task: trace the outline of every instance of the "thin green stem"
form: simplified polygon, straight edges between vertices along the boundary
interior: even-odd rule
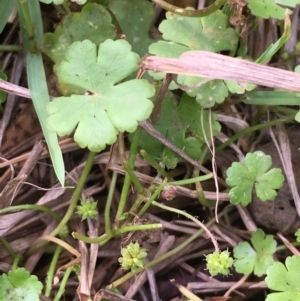
[[[145,225],[133,225],[124,227],[117,230],[110,230],[112,231],[108,234],[104,234],[99,237],[92,238],[81,234],[77,232],[73,232],[72,235],[74,238],[82,241],[86,243],[97,243],[101,245],[103,245],[109,241],[111,239],[124,233],[138,231],[147,230],[151,230],[161,228],[161,224],[147,224]]]
[[[168,180],[172,180],[165,170],[161,167],[159,163],[158,163],[144,150],[140,150],[140,153],[143,158],[158,172],[161,176],[168,179]]]
[[[60,255],[63,248],[59,245],[57,245],[54,253],[52,259],[47,275],[45,290],[45,296],[48,297],[49,297],[51,292],[54,275],[56,266]]]
[[[118,209],[116,215],[115,220],[119,220],[121,217],[123,215],[126,204],[127,199],[129,190],[131,183],[131,179],[127,172],[124,179],[123,187],[122,185],[122,190],[120,198],[120,203],[119,201]]]
[[[115,236],[118,236],[124,233],[131,232],[146,230],[153,230],[161,228],[163,226],[160,224],[146,224],[144,225],[135,225],[123,227],[115,231]]]
[[[6,249],[10,255],[13,259],[17,256],[17,254],[13,249],[6,239],[5,237],[1,236],[0,237],[0,241]]]
[[[139,193],[137,198],[134,202],[130,209],[129,208],[129,212],[134,213],[136,213],[139,208],[144,201],[145,200],[145,196],[144,192],[143,194]],[[128,218],[127,221],[129,220]],[[146,193],[146,190],[145,191]]]
[[[15,258],[14,259],[11,270],[16,270],[18,268],[19,264],[19,263],[23,257],[22,254],[17,254]]]
[[[0,52],[19,52],[23,50],[23,48],[19,45],[0,45]]]
[[[205,197],[204,192],[202,186],[200,182],[196,182],[195,185],[196,190],[197,192],[197,196],[200,203],[201,204],[206,207],[210,206],[214,206],[216,202],[217,201],[208,201]],[[194,167],[192,176],[195,178],[199,177],[200,171],[198,168]]]
[[[54,219],[59,222],[62,219],[57,214],[47,207],[46,206],[31,204],[25,204],[23,205],[19,205],[7,207],[3,209],[0,209],[0,215],[13,212],[17,212],[23,210],[35,210],[43,212],[49,215]]]
[[[181,244],[175,248],[166,253],[161,256],[156,258],[145,265],[145,268],[139,268],[135,273],[131,272],[123,276],[112,283],[112,284],[108,287],[113,288],[117,287],[131,278],[135,275],[152,266],[159,263],[164,260],[179,252],[186,247],[194,240],[204,233],[204,229],[201,229],[187,239]],[[221,217],[228,213],[231,209],[236,207],[230,206],[223,210],[218,216],[219,219]],[[209,222],[205,224],[207,228],[214,224],[216,220],[215,218],[212,218]]]
[[[213,178],[213,173],[209,173],[209,174],[192,178],[188,179],[182,180],[171,182],[170,182],[167,184],[178,186],[186,185],[191,184],[208,180]]]
[[[70,14],[71,12],[70,8],[69,7],[67,2],[65,0],[62,5],[66,13],[66,14]]]
[[[66,285],[71,273],[73,269],[73,267],[68,267],[70,268],[67,268],[63,278],[61,282],[61,284],[57,293],[57,294],[53,300],[54,301],[59,301],[65,290]]]
[[[207,7],[200,10],[189,10],[178,7],[175,6],[168,3],[163,0],[152,0],[152,2],[153,2],[162,8],[175,14],[188,17],[203,17],[209,15],[218,10],[221,6],[225,4],[226,0],[216,0],[214,3]]]
[[[95,156],[95,152],[89,152],[89,154],[85,165],[81,175],[72,196],[69,207],[63,218],[55,229],[51,232],[50,236],[55,236],[61,232],[66,226],[70,219],[72,218],[83,188],[90,171],[93,165],[93,161]],[[47,243],[43,241],[32,247],[26,252],[28,256],[29,255],[32,254],[37,249],[41,247]]]
[[[147,201],[139,212],[138,215],[139,217],[143,216],[143,215],[147,210],[155,199],[160,193],[164,187],[167,183],[167,179],[165,179],[159,186]]]
[[[228,146],[235,141],[241,137],[245,135],[264,128],[270,127],[275,125],[293,120],[294,120],[295,116],[296,115],[291,115],[293,116],[289,116],[281,118],[260,124],[255,125],[251,127],[245,129],[230,137],[228,140],[217,147],[216,148],[216,152],[217,152],[223,149]]]
[[[282,251],[287,249],[287,246],[285,245],[281,245],[276,248],[276,252]],[[295,242],[291,243],[293,246],[298,247],[300,246],[300,242]]]
[[[118,173],[114,171],[110,185],[109,191],[105,207],[104,217],[105,221],[105,233],[108,235],[110,235],[111,231],[111,225],[110,212],[114,194],[116,184]]]
[[[125,163],[124,168],[128,174],[132,182],[139,193],[143,193],[144,189],[141,183],[138,179],[137,177],[131,169],[127,163],[126,165]]]
[[[300,110],[293,109],[289,107],[281,106],[276,106],[272,108],[273,111],[286,114],[290,115],[294,114],[295,116],[299,111]]]
[[[118,208],[116,215],[115,220],[119,220],[123,214],[126,204],[127,198],[131,183],[131,179],[128,173],[126,173],[123,185]],[[137,152],[139,138],[141,133],[141,127],[138,127],[136,131],[134,132],[133,137],[130,148],[129,155],[128,163],[127,163],[129,168],[133,169]]]
[[[19,0],[20,6],[21,11],[23,15],[25,23],[25,27],[28,39],[29,40],[30,50],[31,53],[37,53],[38,51],[37,45],[36,42],[34,29],[34,25],[32,22],[32,21],[28,4],[28,0]]]
[[[72,196],[69,207],[63,218],[57,227],[52,231],[51,236],[56,236],[64,227],[69,221],[72,217],[73,215],[79,199],[83,188],[93,164],[95,153],[90,151],[85,165],[77,185]]]
[[[81,234],[77,232],[73,232],[72,235],[75,239],[77,239],[86,243],[97,243],[103,245],[103,242],[107,242],[112,238],[113,238],[112,232],[109,234],[104,234],[99,237],[92,238]]]
[[[172,212],[182,215],[191,220],[204,230],[208,236],[211,240],[213,244],[216,251],[219,251],[219,248],[217,242],[215,238],[208,228],[196,218],[188,213],[179,209],[167,206],[163,204],[153,201],[152,204],[162,209]]]

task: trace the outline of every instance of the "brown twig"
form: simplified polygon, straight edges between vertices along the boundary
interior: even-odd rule
[[[162,72],[174,74],[182,74],[209,78],[213,79],[234,80],[245,83],[251,83],[274,88],[297,92],[300,92],[300,74],[272,67],[262,65],[244,60],[210,52],[202,51],[188,51],[183,53],[178,59],[161,57],[149,56],[142,61],[141,66],[144,70],[152,70],[156,72]]]

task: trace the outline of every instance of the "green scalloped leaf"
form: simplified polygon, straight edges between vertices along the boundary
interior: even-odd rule
[[[18,301],[22,300],[23,301],[39,301],[39,295],[41,294],[43,286],[36,276],[32,275],[26,270],[23,267],[18,269],[14,270],[0,276],[0,300]]]
[[[137,53],[142,57],[148,53],[148,48],[151,42],[154,42],[149,37],[149,32],[150,28],[155,16],[155,12],[153,6],[150,2],[138,0],[116,0],[109,3],[109,8],[114,14],[123,32],[126,36],[126,40],[131,44],[133,51]]]
[[[248,3],[248,8],[252,11],[250,12],[256,16],[267,19],[269,18],[273,18],[281,20],[285,18],[285,15],[286,9],[276,4],[281,4],[285,6],[287,6],[294,7],[295,5],[300,3],[299,0],[290,0],[285,1],[281,0],[246,0]],[[290,9],[288,13],[291,13]]]
[[[75,129],[74,140],[82,147],[88,147],[91,151],[98,152],[104,149],[106,145],[114,143],[119,132],[134,132],[138,125],[138,121],[146,120],[150,115],[153,107],[150,98],[155,94],[154,87],[145,80],[137,79],[119,83],[133,72],[138,69],[139,57],[136,53],[132,52],[130,44],[123,40],[112,41],[108,40],[101,44],[97,52],[97,46],[88,40],[81,42],[76,42],[71,46],[66,54],[66,60],[62,62],[58,68],[57,73],[61,80],[66,84],[71,84],[85,91],[85,95],[73,95],[69,97],[62,97],[56,98],[46,107],[49,114],[48,125],[49,130],[54,131],[60,136],[71,134]]]
[[[202,50],[214,52],[235,50],[238,42],[238,36],[232,27],[231,29],[227,16],[220,11],[217,11],[210,15],[202,18],[192,18],[180,16],[168,12],[164,21],[160,24],[159,29],[162,33],[165,41],[161,41],[151,44],[148,51],[152,54],[164,57],[177,58],[184,52],[190,50]],[[228,95],[228,89],[222,80],[216,80],[206,83],[199,87],[192,87],[204,79],[200,77],[179,75],[177,79],[179,84],[186,86],[187,94],[196,98],[197,102],[203,107],[211,107],[216,103],[222,103]],[[175,84],[170,88],[177,88]],[[155,79],[161,78],[158,74]]]
[[[268,287],[275,292],[268,294],[266,301],[300,301],[300,283],[299,279],[300,261],[300,257],[295,255],[286,258],[285,265],[280,262],[274,262],[267,270],[267,277],[264,279]]]
[[[277,194],[276,190],[282,187],[284,179],[280,168],[275,168],[269,170],[272,164],[272,160],[270,156],[265,154],[261,151],[255,151],[257,152],[247,154],[245,158],[245,164],[234,162],[231,167],[227,171],[227,176],[226,183],[232,187],[229,192],[230,202],[236,205],[240,203],[241,205],[246,206],[252,201],[252,192],[254,186],[257,197],[262,201],[273,200]]]
[[[59,65],[64,58],[67,51],[74,41],[82,41],[87,39],[98,46],[107,39],[114,39],[116,35],[114,25],[113,27],[111,16],[107,10],[102,6],[96,3],[88,3],[83,8],[81,12],[76,12],[68,14],[63,20],[61,24],[58,25],[53,33],[46,33],[43,38],[41,46],[42,51],[48,56],[49,56],[56,65]]]
[[[252,233],[251,240],[253,247],[247,242],[240,242],[234,249],[234,256],[236,259],[234,263],[237,272],[245,274],[249,274],[253,271],[256,276],[261,276],[265,274],[268,267],[274,262],[273,255],[276,251],[276,241],[272,235],[266,235],[260,228],[258,230]]]

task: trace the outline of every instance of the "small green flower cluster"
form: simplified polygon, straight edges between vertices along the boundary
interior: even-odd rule
[[[144,264],[143,257],[144,259],[147,255],[146,249],[139,247],[141,246],[137,243],[138,242],[134,243],[131,242],[126,248],[122,248],[121,251],[122,256],[118,260],[122,267],[122,268],[127,269],[131,269],[132,272],[137,272],[135,271],[139,268],[144,268]]]
[[[212,277],[218,274],[228,275],[230,271],[229,270],[231,267],[234,261],[232,257],[230,257],[230,253],[226,250],[222,252],[216,251],[213,253],[207,255],[206,258],[207,264],[207,268]]]
[[[78,205],[77,208],[78,209],[77,213],[82,216],[82,220],[84,220],[88,218],[94,219],[97,215],[97,210],[95,209],[97,205],[97,202],[94,202],[89,199],[85,200],[81,200],[81,205]]]

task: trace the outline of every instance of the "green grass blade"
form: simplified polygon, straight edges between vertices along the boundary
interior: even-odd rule
[[[50,132],[47,127],[47,122],[48,114],[46,111],[46,106],[49,102],[49,98],[44,69],[42,57],[39,53],[38,55],[26,54],[27,71],[28,83],[35,109],[37,113],[44,135],[47,142],[49,151],[52,161],[56,175],[58,179],[62,186],[64,185],[65,173],[64,164],[62,154],[60,147],[58,143],[58,139],[56,133]]]
[[[284,31],[282,35],[276,42],[277,43],[272,43],[264,52],[255,62],[259,64],[263,64],[265,63],[272,58],[289,39],[291,35],[291,22],[288,14],[287,14],[285,19],[284,26]]]
[[[47,127],[47,122],[48,114],[46,110],[46,106],[50,101],[44,68],[42,56],[40,52],[37,52],[36,46],[39,45],[42,37],[42,32],[43,26],[41,16],[40,8],[38,0],[31,0],[29,1],[19,0],[19,10],[21,34],[24,47],[26,51],[26,61],[28,85],[36,112],[38,116],[45,138],[47,142],[50,155],[55,172],[58,179],[62,186],[64,185],[65,175],[65,171],[62,153],[58,141],[56,133],[50,132]],[[30,28],[34,23],[34,43],[32,37],[29,39],[26,29]],[[30,19],[24,19],[24,7],[20,5],[28,5]]]
[[[0,33],[2,32],[11,14],[16,3],[16,0],[0,0]]]
[[[278,105],[289,105],[291,106],[300,105],[300,98],[299,93],[295,93],[286,91],[251,91],[246,94],[246,100],[244,101],[246,104],[255,105],[269,105],[267,106],[273,105],[271,106]]]

